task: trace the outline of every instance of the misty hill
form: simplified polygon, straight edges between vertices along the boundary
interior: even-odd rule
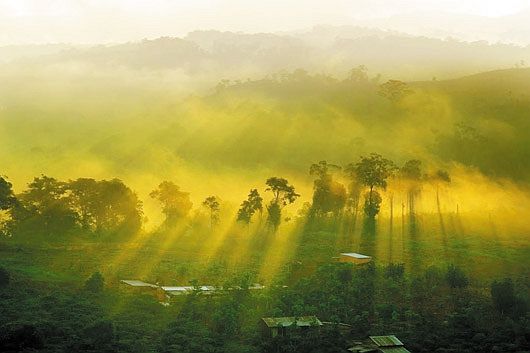
[[[226,177],[234,183],[232,170],[238,170],[242,184],[280,170],[306,179],[308,165],[321,159],[343,165],[372,152],[380,153],[400,163],[412,158],[420,158],[428,168],[449,167],[460,164],[478,170],[491,177],[509,178],[521,182],[530,182],[530,169],[523,161],[529,160],[530,123],[527,118],[530,102],[527,86],[530,81],[530,69],[518,69],[489,72],[447,81],[421,81],[407,83],[411,93],[392,101],[381,94],[381,85],[387,81],[360,68],[348,76],[335,77],[298,70],[249,81],[226,81],[211,90],[211,94],[181,98],[168,94],[166,84],[144,86],[139,83],[114,91],[108,81],[94,81],[91,90],[76,90],[72,84],[58,91],[38,86],[32,80],[12,99],[13,92],[1,87],[0,116],[3,154],[2,164],[10,167],[4,172],[16,181],[46,172],[65,179],[81,174],[132,179],[135,189],[142,190],[141,180],[176,178],[199,195],[203,184],[192,187],[216,169],[216,181],[208,179],[213,192],[221,193]]]
[[[104,45],[87,48],[71,47],[60,52],[34,48],[31,60],[27,56],[7,55],[9,50],[0,50],[0,60],[5,61],[11,58],[10,70],[18,66],[43,68],[75,65],[93,70],[111,70],[118,67],[134,70],[151,71],[169,70],[181,73],[191,78],[195,77],[211,82],[226,78],[233,79],[256,78],[283,70],[305,69],[312,72],[323,72],[335,75],[344,75],[350,68],[366,64],[372,72],[381,73],[384,77],[406,79],[429,79],[434,76],[441,78],[454,77],[477,72],[526,65],[530,60],[530,48],[501,44],[489,44],[485,42],[464,42],[412,36],[395,32],[357,27],[342,27],[320,26],[307,31],[277,34],[252,34],[212,31],[199,31],[190,33],[182,39],[167,37],[139,42],[114,45]],[[17,61],[21,56],[25,60]]]

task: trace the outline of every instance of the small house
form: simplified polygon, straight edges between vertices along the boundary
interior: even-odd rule
[[[402,342],[394,335],[390,335],[386,336],[370,336],[369,340],[356,342],[353,342],[353,345],[347,350],[353,353],[410,353],[404,346]]]
[[[380,352],[385,353],[411,353],[404,346],[404,345],[396,336],[392,335],[386,336],[369,336],[370,340],[377,346]]]
[[[369,263],[372,259],[372,257],[370,256],[357,253],[341,253],[339,258],[339,262],[351,263],[358,264],[364,264]]]
[[[315,316],[303,316],[299,317],[285,317],[263,318],[260,322],[262,329],[262,333],[263,337],[272,338],[279,336],[286,336],[294,330],[319,330],[323,323]]]
[[[138,280],[122,280],[120,281],[128,286],[135,288],[154,289],[158,288],[158,286],[153,284],[148,283]]]
[[[160,294],[160,287],[157,285],[145,282],[138,280],[121,280],[120,282],[126,286],[131,292],[138,293],[142,293],[146,294],[153,295],[159,300],[164,300],[164,296]]]

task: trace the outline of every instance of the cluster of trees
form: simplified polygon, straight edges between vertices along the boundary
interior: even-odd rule
[[[421,190],[422,183],[427,182],[435,185],[438,210],[441,215],[439,192],[440,185],[451,182],[449,174],[443,170],[438,170],[432,174],[426,174],[423,169],[421,161],[415,159],[407,161],[400,167],[390,160],[378,154],[371,154],[367,156],[361,156],[359,162],[347,164],[344,168],[322,161],[310,167],[310,174],[315,176],[313,198],[310,211],[312,216],[338,215],[346,211],[356,217],[360,208],[361,196],[365,197],[362,209],[367,219],[373,219],[379,214],[383,200],[381,192],[386,190],[390,180],[401,185],[406,190],[408,211],[412,221],[415,213],[415,201]],[[348,183],[348,189],[333,177],[342,171]],[[394,195],[390,192],[388,197],[391,219],[394,212]],[[405,204],[402,204],[404,214]]]
[[[70,234],[75,231],[84,231],[96,234],[101,234],[107,232],[122,233],[130,233],[136,231],[141,227],[142,219],[142,204],[134,192],[119,179],[105,180],[98,180],[87,178],[81,178],[65,182],[43,175],[35,178],[22,193],[15,195],[11,184],[4,178],[0,177],[0,182],[2,189],[0,200],[3,212],[2,232],[13,234],[37,234],[47,236],[53,235],[57,236]]]
[[[101,180],[86,178],[63,181],[43,175],[34,179],[22,193],[15,195],[10,182],[0,176],[0,210],[2,214],[2,232],[21,233],[36,232],[43,235],[66,234],[80,230],[97,234],[108,232],[121,232],[130,234],[139,230],[142,224],[142,203],[134,192],[119,179]],[[310,166],[309,173],[314,179],[312,203],[308,207],[308,217],[338,216],[346,212],[356,218],[361,206],[367,219],[372,220],[379,214],[383,200],[382,191],[386,190],[389,180],[400,184],[400,188],[406,190],[408,211],[414,227],[415,201],[425,181],[436,187],[436,201],[442,224],[439,190],[440,186],[451,181],[447,171],[439,170],[432,174],[425,174],[420,160],[409,160],[399,167],[393,162],[378,154],[371,154],[343,167],[323,161]],[[272,177],[266,180],[265,192],[272,196],[266,202],[256,187],[251,189],[246,200],[242,202],[237,214],[237,221],[249,225],[256,214],[261,221],[265,209],[267,216],[267,224],[276,231],[282,221],[283,208],[295,202],[300,196],[286,178]],[[171,226],[188,216],[193,206],[188,192],[182,191],[180,187],[171,181],[163,181],[149,195],[161,204],[166,226]],[[211,228],[220,220],[221,200],[213,195],[206,197],[202,204],[209,214]],[[388,195],[391,219],[394,212],[394,196],[391,191]],[[346,181],[346,186],[338,180],[337,176]],[[403,216],[405,211],[405,202],[402,206]]]

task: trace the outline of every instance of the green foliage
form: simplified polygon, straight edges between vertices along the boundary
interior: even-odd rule
[[[10,279],[10,275],[8,271],[5,268],[1,267],[0,268],[0,288],[6,287],[9,285]]]
[[[7,210],[13,207],[17,204],[17,200],[12,189],[12,184],[4,178],[5,177],[0,176],[0,210]]]
[[[277,177],[272,177],[266,180],[267,189],[265,190],[273,193],[273,198],[267,207],[268,215],[268,223],[275,229],[277,229],[281,222],[281,213],[283,207],[294,202],[300,195],[295,192],[294,186],[290,185],[286,179]]]
[[[158,188],[150,193],[150,197],[158,200],[162,205],[162,211],[166,217],[165,221],[170,224],[179,219],[186,217],[192,208],[192,204],[189,193],[181,191],[179,186],[170,181],[163,181],[158,187]]]
[[[75,342],[71,348],[76,351],[83,352],[98,352],[111,353],[119,351],[113,322],[106,320],[100,320],[85,327],[82,332],[79,342]]]
[[[274,229],[278,228],[281,222],[281,208],[279,204],[275,202],[271,202],[267,207],[268,216],[267,219],[268,224]]]
[[[404,276],[405,271],[405,267],[403,263],[396,264],[392,263],[391,263],[386,266],[384,274],[385,274],[385,277],[390,278],[395,280],[399,280],[403,278]]]
[[[340,167],[330,164],[325,161],[321,161],[317,164],[312,164],[310,168],[310,175],[316,176],[318,178],[314,181],[312,205],[312,213],[318,215],[325,215],[330,212],[337,216],[341,212],[345,205],[347,196],[345,187],[341,184],[333,180],[333,174],[329,171],[336,170],[334,171],[340,170]]]
[[[121,232],[127,234],[133,234],[141,228],[142,204],[135,193],[119,179],[105,180],[97,181],[93,179],[85,179],[81,178],[70,182],[66,186],[67,190],[71,191],[71,195],[72,209],[76,211],[82,224],[89,229],[98,233],[105,232]]]
[[[364,210],[367,217],[373,218],[379,213],[380,205],[382,200],[380,195],[375,190],[376,187],[385,189],[387,185],[387,179],[392,175],[396,168],[393,162],[385,158],[378,154],[372,153],[367,157],[361,156],[360,161],[354,164],[350,163],[345,169],[350,176],[354,176],[359,182],[369,188],[369,192],[365,194],[365,201]]]
[[[237,215],[237,221],[249,224],[253,215],[257,212],[262,213],[263,209],[262,201],[263,200],[259,193],[257,189],[251,189],[249,194],[247,200],[243,201]]]
[[[44,337],[33,324],[16,324],[2,327],[0,331],[0,350],[4,352],[29,352],[42,349],[44,345]]]
[[[382,197],[381,196],[377,191],[373,190],[366,193],[365,192],[364,198],[365,196],[364,211],[365,215],[369,218],[372,219],[379,213],[382,201]]]
[[[104,279],[100,272],[94,272],[86,281],[84,287],[86,291],[93,293],[100,293],[103,291],[104,287]]]
[[[494,281],[491,285],[491,296],[495,307],[501,314],[505,314],[514,317],[522,316],[526,312],[528,311],[528,305],[520,298],[516,294],[513,282],[510,278],[506,278],[501,281]]]
[[[446,280],[448,284],[451,288],[464,288],[468,286],[469,282],[468,278],[461,268],[458,267],[452,264],[448,267],[446,274]]]
[[[183,318],[174,322],[169,325],[161,340],[161,343],[158,352],[163,353],[214,353],[221,352],[215,338],[207,328],[202,324],[192,319],[187,319]]]

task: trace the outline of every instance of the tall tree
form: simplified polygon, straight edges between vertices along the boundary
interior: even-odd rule
[[[275,229],[277,229],[281,222],[281,215],[283,207],[294,202],[300,195],[295,192],[294,186],[290,185],[286,179],[277,177],[272,177],[266,180],[267,190],[273,193],[273,198],[267,207],[269,224]]]
[[[312,207],[312,214],[323,215],[331,212],[336,215],[343,210],[346,200],[346,190],[344,186],[334,180],[332,171],[339,171],[341,167],[331,164],[329,164],[325,161],[321,161],[317,164],[312,164],[309,171],[309,174],[317,177],[314,182],[314,187]]]
[[[407,197],[408,203],[411,232],[416,232],[416,214],[415,203],[417,196],[421,193],[422,171],[422,164],[420,160],[412,159],[414,160],[409,160],[402,166],[400,170],[400,174],[403,180],[408,184],[407,191]]]
[[[451,178],[448,172],[444,170],[437,170],[434,174],[429,176],[429,179],[435,188],[436,196],[436,200],[437,210],[439,218],[442,234],[446,235],[445,225],[441,208],[440,194],[440,187],[445,184],[446,185],[451,183]]]
[[[237,221],[249,224],[253,215],[257,212],[261,214],[263,210],[262,201],[263,200],[259,193],[257,189],[251,189],[249,194],[247,200],[243,201],[239,210],[238,209]]]
[[[186,192],[181,191],[179,186],[170,181],[163,181],[158,187],[150,193],[150,197],[151,197],[159,201],[162,205],[162,211],[165,216],[165,224],[172,224],[178,220],[186,217],[190,211],[193,205],[190,199],[190,194]]]
[[[364,185],[370,189],[365,196],[365,200],[364,213],[370,218],[374,218],[379,212],[381,200],[379,193],[376,194],[376,188],[386,189],[388,179],[395,169],[394,163],[378,154],[373,153],[368,156],[361,156],[360,161],[354,164],[349,164],[346,169],[351,172],[354,172],[359,181]]]
[[[202,205],[207,208],[210,214],[210,227],[213,228],[214,226],[218,221],[219,220],[220,204],[217,197],[215,196],[209,196],[203,201]]]

